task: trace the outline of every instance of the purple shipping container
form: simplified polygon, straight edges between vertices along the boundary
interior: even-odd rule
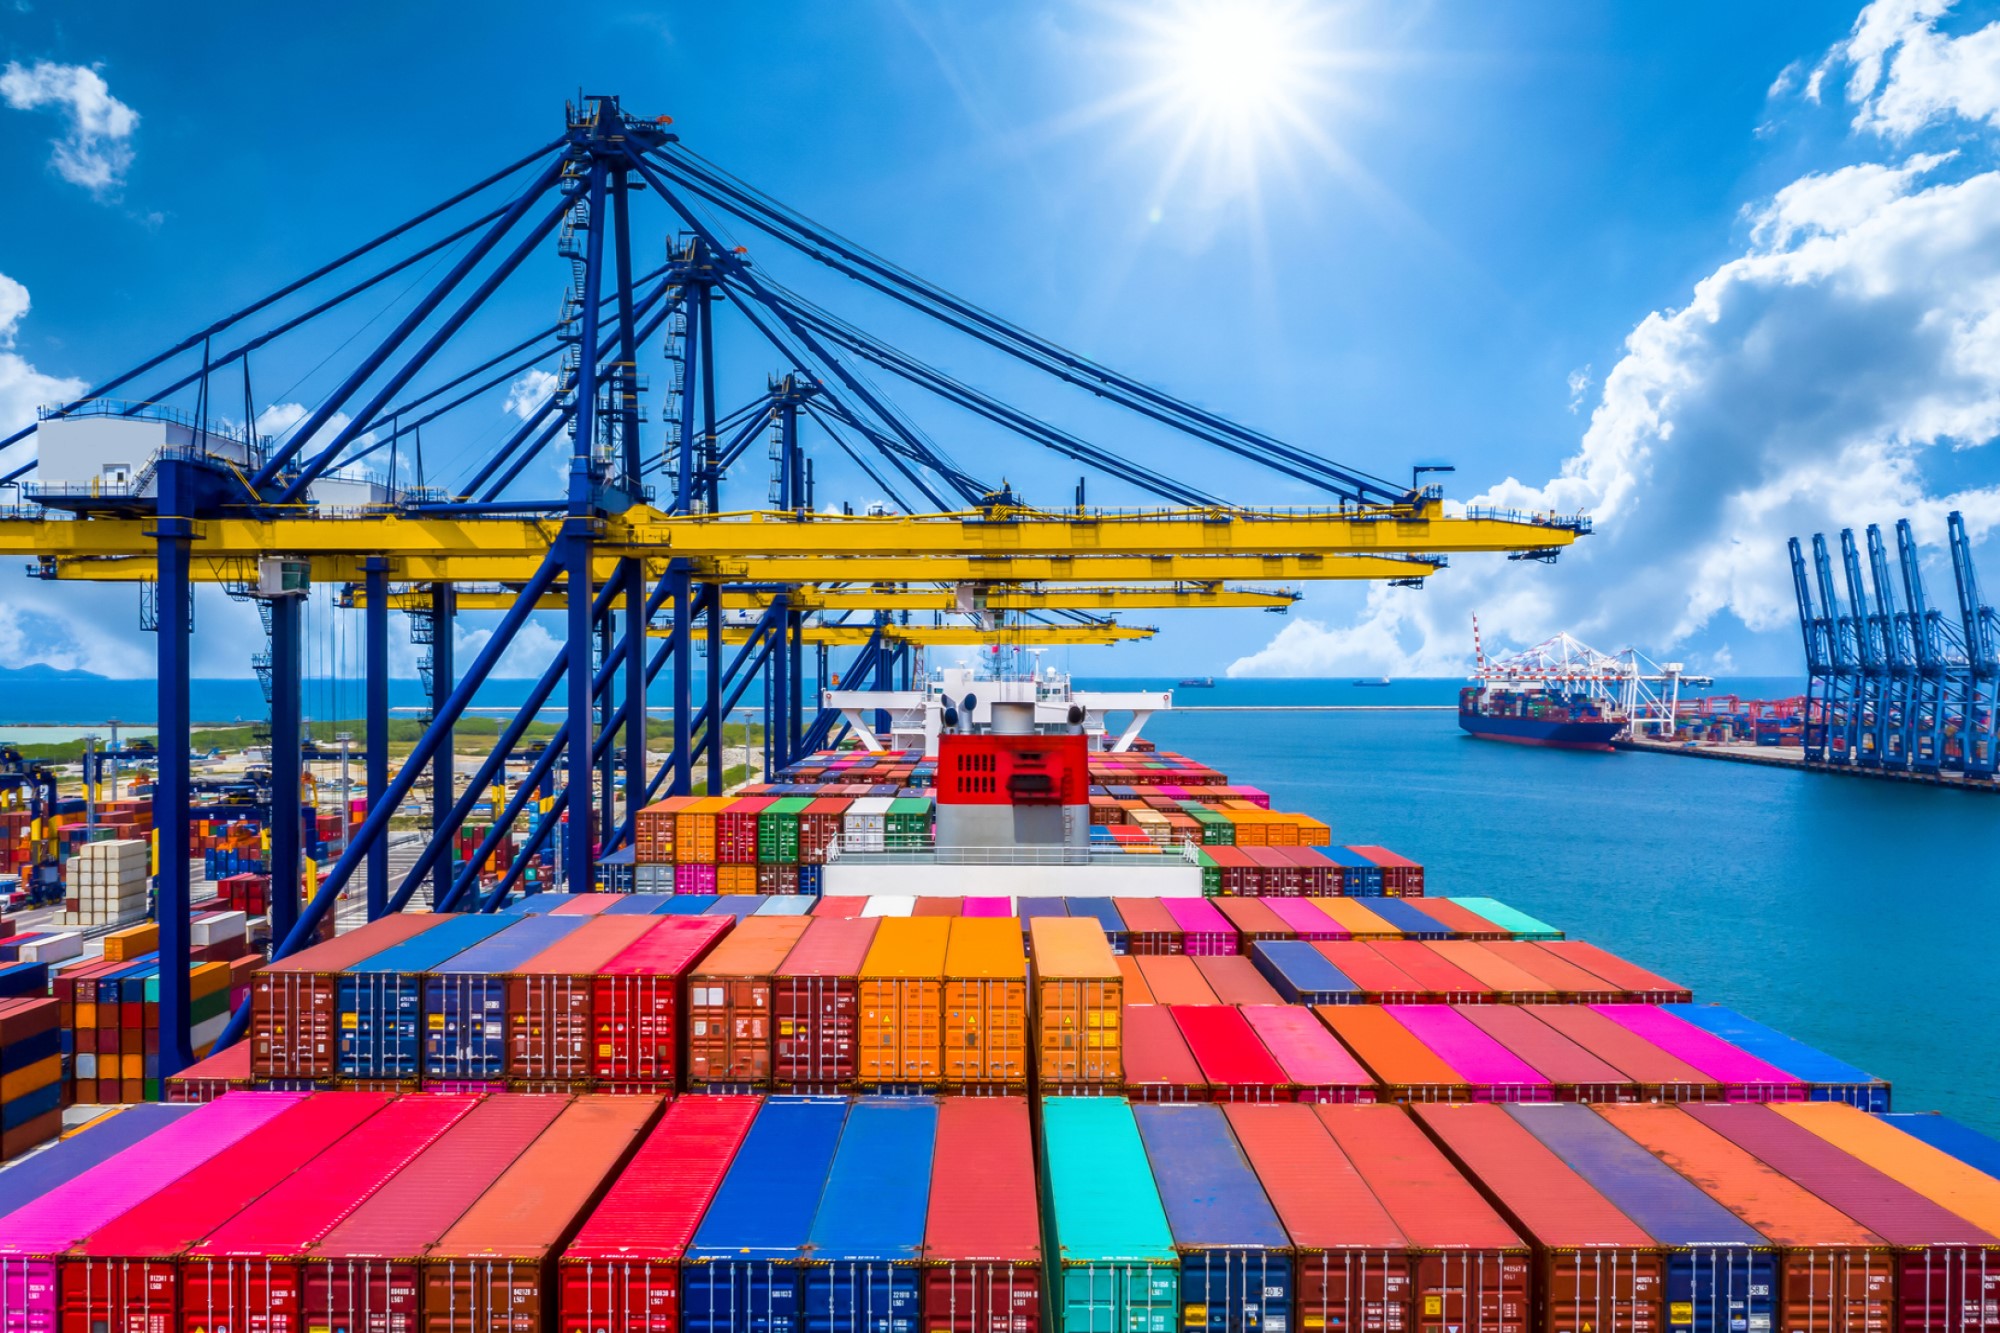
[[[0,1217],[12,1213],[162,1129],[196,1111],[196,1103],[151,1103],[138,1105],[104,1119],[17,1164],[11,1164],[0,1180]]]
[[[1552,1082],[1449,1005],[1386,1005],[1386,1011],[1471,1084],[1474,1102],[1549,1102],[1555,1100]]]
[[[1715,1035],[1675,1017],[1653,1004],[1599,1004],[1590,1007],[1721,1084],[1727,1102],[1792,1102],[1809,1100],[1809,1089],[1804,1082]]]
[[[1183,953],[1193,956],[1232,955],[1238,953],[1238,936],[1235,928],[1221,912],[1203,898],[1166,898],[1161,900],[1169,914],[1184,932]]]
[[[0,1333],[57,1333],[59,1315],[56,1257],[305,1099],[304,1094],[234,1092],[212,1102],[0,1220]]]
[[[981,897],[976,896],[964,898],[960,915],[967,917],[987,917],[1004,918],[1014,915],[1012,898],[1006,897]]]

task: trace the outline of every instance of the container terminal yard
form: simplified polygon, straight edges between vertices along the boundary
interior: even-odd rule
[[[48,765],[13,754],[2,772],[8,861],[41,914],[0,929],[0,1329],[25,1333],[918,1333],[1320,1333],[2000,1332],[2000,1142],[1893,1098],[1889,1082],[1674,980],[1674,959],[1627,958],[1425,868],[1422,845],[1386,846],[1335,811],[1277,809],[1254,773],[1228,773],[1147,737],[1171,692],[1082,689],[1023,650],[1143,636],[1117,614],[1154,607],[1287,605],[1308,580],[1424,581],[1458,551],[1549,561],[1592,530],[1587,517],[1451,508],[1437,484],[1383,480],[1246,428],[1035,336],[822,228],[687,149],[665,122],[595,96],[568,107],[559,139],[68,402],[0,445],[34,442],[0,545],[46,578],[136,583],[157,645],[159,723],[143,799],[92,783],[84,820]],[[1246,507],[1032,418],[805,299],[717,232],[722,217],[933,322],[1228,455],[1231,488],[1277,474],[1325,494],[1316,508]],[[189,694],[190,587],[215,582],[262,613],[272,714],[265,764],[198,782]],[[214,404],[251,391],[254,353],[430,260],[408,313],[342,348],[342,381],[281,441],[230,424]],[[887,399],[870,373],[922,390],[1156,501],[1144,510],[1031,504],[986,457],[968,472]],[[320,800],[326,758],[303,735],[304,600],[326,585],[365,617],[361,791]],[[552,389],[468,479],[411,489],[361,465],[475,396],[547,363]],[[534,613],[564,616],[556,652],[483,752],[464,748],[470,704]],[[1547,697],[1494,700],[1484,658],[1467,729],[1595,745],[1598,715],[1551,717]],[[431,697],[419,734],[391,755],[388,629],[393,608],[422,636]],[[824,513],[814,500],[813,451],[854,458],[894,501],[880,513]],[[770,347],[765,392],[743,404],[718,394],[716,325],[729,317]],[[503,285],[556,274],[558,321],[499,334],[477,316]],[[1990,766],[1990,709],[1932,757]],[[468,661],[454,660],[454,618],[475,608],[501,617]],[[1858,727],[1916,715],[1886,706],[1806,713]],[[671,667],[666,735],[648,734],[648,686]],[[723,482],[755,471],[767,503],[725,508]],[[926,648],[990,647],[982,667],[934,667]],[[563,496],[522,498],[549,463],[564,463]],[[1629,668],[1633,689],[1688,676]]]

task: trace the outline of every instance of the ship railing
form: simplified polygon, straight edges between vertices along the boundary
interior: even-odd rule
[[[1084,865],[1096,863],[1132,864],[1132,854],[1118,849],[1065,845],[985,846],[926,846],[901,849],[858,850],[836,843],[828,849],[827,862],[855,865],[906,865],[918,862],[940,865],[987,866]],[[1158,859],[1165,862],[1172,858],[1164,856]]]

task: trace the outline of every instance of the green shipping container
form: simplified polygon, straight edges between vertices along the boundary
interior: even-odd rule
[[[1222,891],[1220,868],[1211,856],[1197,848],[1196,853],[1201,875],[1202,891],[1205,896],[1219,896]]]
[[[895,798],[886,813],[885,836],[891,847],[910,847],[929,844],[933,841],[932,824],[932,801],[928,798]]]
[[[1232,821],[1206,806],[1193,802],[1183,802],[1183,811],[1197,821],[1201,829],[1201,842],[1205,845],[1218,845],[1233,846],[1235,842],[1235,826]]]
[[[810,803],[810,797],[785,797],[775,801],[759,813],[757,828],[757,856],[760,864],[795,865],[799,859],[799,831],[798,816]]]
[[[1563,940],[1563,932],[1539,920],[1490,897],[1451,897],[1447,899],[1511,932],[1516,939],[1529,940]]]
[[[1042,1192],[1046,1253],[1051,1259],[1050,1285],[1056,1333],[1175,1333],[1179,1318],[1178,1260],[1167,1221],[1129,1102],[1118,1097],[1050,1097],[1042,1100]]]

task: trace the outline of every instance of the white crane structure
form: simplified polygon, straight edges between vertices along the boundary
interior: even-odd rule
[[[1525,649],[1489,660],[1483,651],[1477,618],[1473,619],[1476,668],[1471,678],[1483,688],[1517,692],[1548,690],[1584,695],[1596,701],[1607,715],[1621,717],[1626,723],[1620,738],[1672,739],[1682,685],[1711,686],[1713,678],[1687,673],[1680,662],[1658,663],[1631,646],[1608,655],[1563,632]]]

